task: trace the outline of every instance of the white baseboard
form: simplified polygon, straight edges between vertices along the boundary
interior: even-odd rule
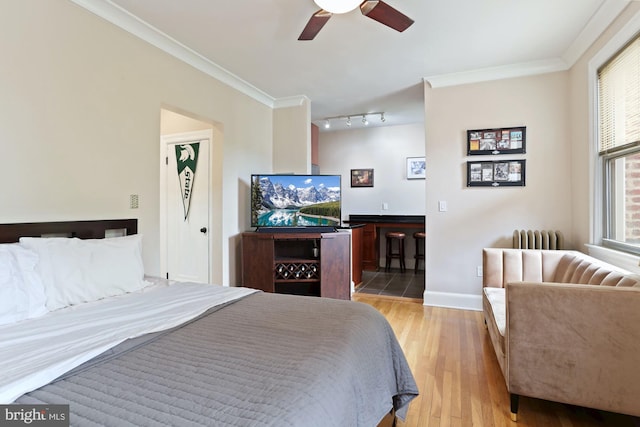
[[[482,311],[482,298],[480,295],[460,294],[454,293],[436,292],[425,290],[423,298],[424,305],[431,306],[467,310]]]

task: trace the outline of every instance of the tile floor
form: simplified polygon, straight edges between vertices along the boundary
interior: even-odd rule
[[[383,270],[377,271],[363,271],[363,277],[362,284],[355,289],[355,293],[371,294],[422,299],[424,290],[425,279],[424,270],[419,270],[416,275],[413,269],[408,269],[402,274],[399,269],[391,269],[390,273]]]

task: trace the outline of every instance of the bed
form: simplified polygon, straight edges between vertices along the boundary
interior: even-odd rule
[[[41,281],[46,300],[46,313],[42,313],[41,295],[30,288],[33,295],[22,318],[0,324],[0,360],[9,368],[0,373],[0,404],[31,405],[69,405],[71,425],[144,426],[149,425],[214,426],[376,426],[403,416],[418,390],[403,353],[387,320],[372,307],[358,302],[265,293],[247,288],[174,282],[146,276],[141,271],[141,241],[136,220],[110,220],[0,225],[0,270],[4,251],[27,265],[5,267],[22,271],[0,279],[0,287],[14,279],[28,289]],[[141,274],[142,284],[127,279]]]

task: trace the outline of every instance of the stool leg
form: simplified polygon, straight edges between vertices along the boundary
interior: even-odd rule
[[[416,237],[415,242],[415,259],[414,274],[416,274],[418,273],[419,265],[419,241]]]
[[[386,241],[386,248],[385,267],[385,272],[389,271],[390,270],[391,260],[391,248],[392,250],[391,243],[391,239],[387,238]]]
[[[400,268],[402,273],[404,273],[406,269],[405,262],[404,242],[404,239],[401,239],[399,243],[399,252]]]

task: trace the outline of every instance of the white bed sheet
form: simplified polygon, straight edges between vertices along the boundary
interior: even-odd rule
[[[0,359],[2,366],[0,373],[0,404],[9,404],[23,394],[41,387],[63,374],[128,339],[174,327],[194,318],[211,308],[240,298],[255,292],[253,289],[191,283],[175,283],[167,286],[157,283],[141,291],[83,304],[52,312],[38,318],[0,326]]]

